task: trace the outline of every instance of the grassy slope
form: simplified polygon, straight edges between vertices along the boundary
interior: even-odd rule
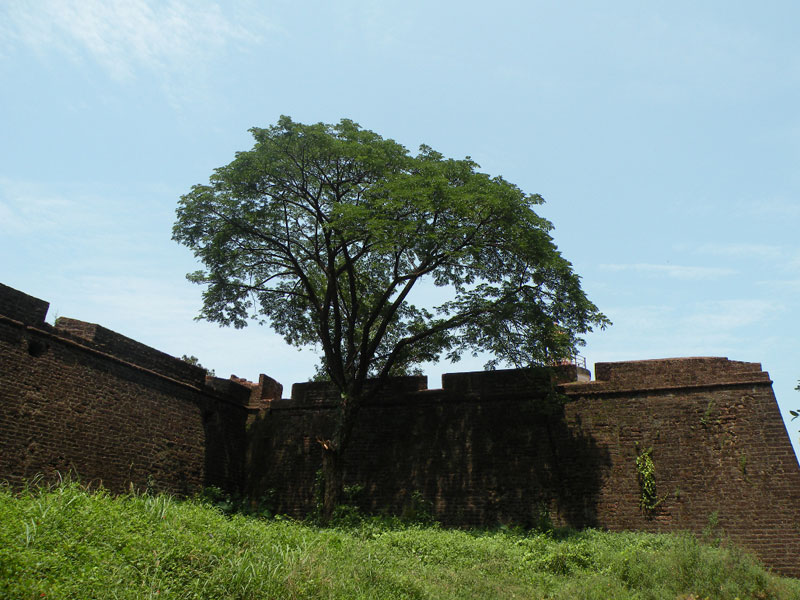
[[[691,537],[642,534],[616,534],[588,531],[558,536],[509,532],[475,533],[418,526],[391,526],[375,519],[350,527],[321,529],[286,520],[263,521],[241,516],[225,517],[213,508],[164,496],[111,497],[103,493],[88,494],[75,484],[66,484],[51,490],[15,495],[0,486],[0,598],[339,598],[343,599],[464,598],[763,598],[800,599],[800,581],[775,577],[765,572],[753,559],[733,549],[702,546]]]

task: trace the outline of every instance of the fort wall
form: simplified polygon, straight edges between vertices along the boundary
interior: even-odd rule
[[[690,358],[598,364],[595,372],[606,379],[579,384],[566,368],[552,380],[546,372],[500,371],[445,375],[442,390],[426,390],[424,378],[409,378],[401,383],[406,392],[388,394],[363,407],[345,461],[345,484],[364,486],[361,503],[365,509],[398,513],[410,505],[415,490],[431,503],[435,517],[447,526],[536,525],[545,513],[556,525],[659,532],[686,530],[697,533],[725,534],[780,572],[800,575],[796,558],[800,553],[800,470],[777,407],[768,375],[758,363],[735,362],[722,358]],[[252,452],[260,461],[248,467],[250,489],[256,496],[275,490],[281,511],[300,516],[312,509],[315,474],[322,464],[317,438],[330,433],[334,412],[322,384],[295,384],[292,399],[272,403],[250,430]],[[642,509],[642,488],[636,458],[648,452],[655,467],[656,496],[652,510]],[[548,399],[551,382],[566,401],[562,404]]]
[[[597,503],[597,522],[610,530],[691,531],[700,534],[713,522],[731,539],[759,555],[769,565],[782,572],[800,576],[796,557],[800,555],[800,470],[781,417],[768,375],[758,363],[735,362],[720,358],[693,358],[597,364],[597,382],[565,384],[562,388],[572,401],[565,405],[565,420],[570,430],[592,438],[599,447],[607,450],[610,461],[603,475],[603,484]],[[656,476],[658,505],[650,515],[640,509],[641,489],[635,464],[636,455],[650,448]]]
[[[382,394],[361,409],[352,442],[345,456],[345,484],[362,486],[359,502],[366,510],[402,513],[418,494],[428,502],[436,518],[450,526],[536,525],[547,517],[558,525],[626,530],[704,532],[713,523],[733,541],[752,551],[778,572],[800,577],[800,471],[775,401],[769,376],[758,364],[711,357],[596,364],[594,382],[573,365],[549,369],[445,374],[442,389],[428,389],[425,377],[394,378]],[[149,488],[190,495],[208,484],[257,496],[270,495],[279,511],[301,517],[313,509],[316,474],[321,465],[320,439],[331,431],[337,394],[324,383],[294,384],[290,398],[282,398],[281,385],[263,374],[257,383],[206,377],[204,371],[98,325],[60,318],[54,327],[44,322],[48,304],[0,284],[0,477],[17,486],[38,473],[48,477],[74,469],[85,482],[101,483],[114,492]],[[654,461],[656,492],[651,508],[642,507],[642,482],[636,459],[645,453]]]
[[[0,355],[0,477],[15,485],[38,475],[51,479],[58,473],[76,472],[84,482],[104,485],[113,492],[152,488],[180,494],[193,494],[209,484],[237,490],[243,481],[247,420],[258,411],[256,395],[262,390],[223,380],[207,379],[205,371],[94,324],[60,318],[54,327],[44,322],[48,304],[0,284]]]

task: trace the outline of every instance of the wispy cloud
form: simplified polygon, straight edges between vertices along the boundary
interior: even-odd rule
[[[665,276],[678,279],[689,280],[696,280],[725,277],[736,273],[734,269],[725,268],[692,266],[678,265],[667,265],[643,263],[635,263],[633,264],[604,264],[600,265],[601,269],[609,271],[633,271],[655,276]]]
[[[169,0],[162,2],[151,0],[44,0],[37,2],[10,0],[0,10],[0,40],[5,40],[5,46],[24,45],[43,55],[54,53],[67,56],[77,62],[87,61],[98,64],[114,81],[123,82],[145,73],[155,74],[166,87],[173,76],[181,78],[203,68],[204,63],[230,46],[246,46],[258,43],[267,24],[255,15],[233,19],[229,18],[217,3],[208,1],[192,2]]]
[[[776,301],[761,299],[741,299],[737,300],[716,301],[698,304],[693,312],[682,318],[682,326],[688,330],[700,333],[725,333],[764,321],[781,313],[784,309],[783,305]]]
[[[90,208],[47,186],[0,177],[0,233],[6,236],[16,236],[40,234],[48,235],[59,229],[68,221],[78,223],[97,215]]]
[[[615,323],[611,330],[623,329],[632,335],[646,339],[659,339],[662,344],[671,339],[682,340],[682,344],[690,340],[726,339],[731,336],[738,335],[737,330],[766,321],[782,313],[786,309],[780,302],[754,298],[729,300],[696,302],[681,306],[651,305],[631,306],[618,309],[615,313]]]
[[[737,208],[746,214],[769,219],[776,218],[796,218],[800,217],[800,201],[794,198],[775,197],[753,200],[743,201],[737,202]]]
[[[800,268],[800,245],[746,243],[728,242],[709,243],[699,244],[678,244],[674,246],[676,250],[687,252],[697,255],[711,256],[729,259],[759,261],[766,262],[765,267],[796,270]]]
[[[787,293],[787,292],[795,294],[792,298],[797,298],[800,293],[800,279],[769,279],[767,280],[757,281],[756,285],[781,293]]]
[[[168,207],[169,192],[144,184],[120,190],[106,185],[87,183],[62,183],[46,184],[0,177],[0,254],[14,258],[2,266],[5,276],[16,270],[25,272],[24,264],[38,264],[37,270],[51,274],[57,272],[74,274],[83,272],[128,271],[145,270],[154,276],[157,271],[176,266],[164,260],[165,252],[178,251],[178,246],[169,240],[173,214]],[[179,268],[190,270],[190,265]]]
[[[785,258],[790,252],[784,247],[777,245],[762,244],[740,243],[706,243],[696,247],[696,252],[700,254],[708,254],[716,256],[721,256],[743,258],[757,258],[771,260],[775,260]]]
[[[785,317],[788,308],[783,304],[772,300],[752,298],[733,300],[697,302],[680,306],[668,305],[645,305],[620,307],[607,311],[614,316],[615,325],[605,332],[591,334],[588,345],[592,360],[628,360],[642,358],[681,356],[728,356],[732,358],[742,358],[743,347],[754,353],[747,358],[762,356],[766,350],[765,332],[772,330],[772,323]]]

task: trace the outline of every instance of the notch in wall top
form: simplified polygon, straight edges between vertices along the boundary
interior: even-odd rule
[[[281,400],[283,387],[279,382],[264,374],[260,374],[258,384],[232,374],[228,380],[214,377],[206,377],[206,386],[229,395],[242,404],[248,404],[252,407],[263,407],[275,400]]]

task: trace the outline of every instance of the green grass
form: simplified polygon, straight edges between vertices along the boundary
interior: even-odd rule
[[[226,516],[208,505],[157,495],[111,496],[103,492],[87,493],[74,482],[16,494],[0,485],[0,598],[21,599],[207,598],[211,599],[326,598],[340,599],[539,598],[655,599],[696,598],[800,598],[800,580],[775,577],[764,570],[754,559],[733,548],[703,546],[689,535],[615,534],[591,531],[552,534],[511,531],[469,532],[371,518],[343,527],[320,528],[289,520],[262,520],[238,515]]]

